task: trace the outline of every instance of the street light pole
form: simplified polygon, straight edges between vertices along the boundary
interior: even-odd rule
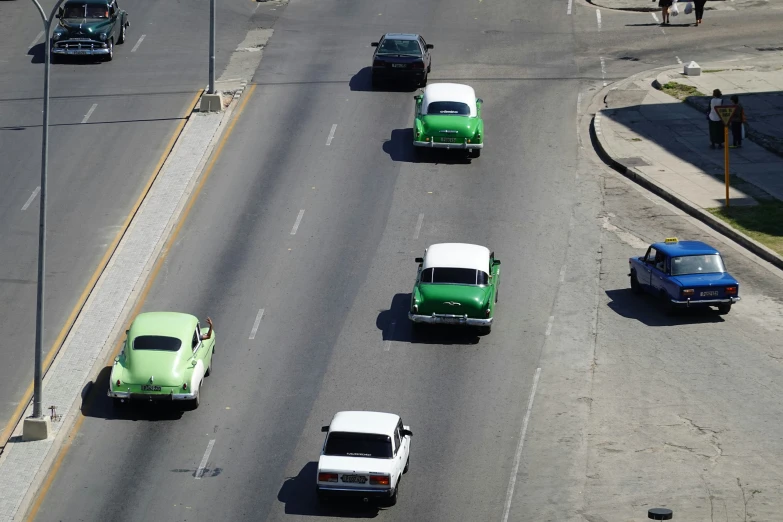
[[[39,233],[37,293],[36,322],[34,384],[33,418],[41,419],[42,415],[42,351],[44,320],[45,261],[46,233],[46,204],[48,165],[49,109],[50,53],[50,31],[51,21],[60,5],[65,0],[58,0],[48,18],[38,0],[32,0],[41,15],[44,27],[44,82],[41,169]]]
[[[209,43],[209,81],[208,94],[215,94],[215,19],[216,15],[215,10],[215,0],[210,0],[210,10]]]

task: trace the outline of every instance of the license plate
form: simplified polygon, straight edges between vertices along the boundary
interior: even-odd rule
[[[142,385],[141,388],[142,391],[161,391],[161,386],[155,385]]]
[[[700,296],[705,297],[718,296],[719,291],[703,291],[705,292],[700,292]]]
[[[453,143],[456,142],[456,138],[441,138],[441,142],[449,143]]]
[[[393,66],[391,67],[396,68],[405,68],[406,66],[406,64],[395,63],[391,65]]]
[[[84,50],[77,50],[72,52],[74,53],[72,54],[79,55],[86,55],[90,54],[90,51]]]
[[[363,484],[367,482],[367,477],[358,475],[343,475],[341,478],[342,482],[349,483],[358,483]]]

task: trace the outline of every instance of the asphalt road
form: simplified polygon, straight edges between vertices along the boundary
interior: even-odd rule
[[[208,2],[141,1],[125,0],[120,5],[129,12],[130,25],[127,43],[116,47],[113,62],[69,61],[52,65],[51,82],[48,202],[47,285],[44,351],[49,351],[84,289],[154,171],[180,123],[207,82]],[[0,426],[5,426],[32,378],[35,323],[38,238],[42,98],[43,86],[43,38],[40,18],[30,1],[3,2],[0,26],[0,146],[4,154],[0,171],[0,218],[4,224],[0,239],[0,295],[6,306],[0,320],[4,338],[0,355]],[[255,3],[235,0],[221,3],[218,12],[217,68],[218,75],[250,24],[269,23],[269,17],[254,16]],[[45,2],[48,11],[55,2]]]
[[[39,520],[279,520],[291,515],[313,518],[325,515],[410,520],[583,520],[642,519],[650,502],[679,506],[690,520],[701,520],[716,491],[729,506],[728,476],[757,480],[774,509],[780,474],[770,464],[782,449],[773,432],[783,416],[776,398],[783,376],[772,342],[782,323],[783,283],[765,267],[597,164],[586,137],[577,134],[577,102],[584,109],[603,79],[599,59],[611,38],[588,53],[583,43],[594,12],[579,5],[572,20],[561,5],[526,2],[413,1],[345,3],[327,0],[316,3],[293,1],[279,18],[255,80],[257,85],[144,305],[145,310],[183,310],[215,319],[218,341],[214,374],[206,380],[198,411],[182,413],[166,408],[115,410],[104,397],[108,369],[101,373],[82,410],[87,417],[39,511]],[[385,31],[402,29],[421,32],[435,46],[432,79],[470,82],[485,101],[487,147],[480,158],[469,162],[444,153],[416,160],[411,149],[412,91],[368,92],[369,43]],[[413,430],[411,469],[403,481],[399,504],[390,510],[319,511],[313,491],[315,464],[323,437],[318,428],[343,408],[396,411]],[[488,337],[438,329],[414,337],[405,315],[418,257],[428,244],[444,241],[476,242],[490,247],[503,262],[501,297],[496,326]],[[639,253],[641,244],[671,235],[706,238],[723,250],[730,268],[742,280],[745,299],[728,317],[692,313],[673,319],[627,291],[627,256]],[[714,444],[709,431],[730,430],[732,444],[749,439],[755,460],[745,463],[746,450],[711,467],[697,451],[676,448],[696,448],[690,436]],[[524,446],[519,445],[534,383],[537,389]],[[214,441],[201,479],[195,476],[210,441]],[[250,333],[261,308],[264,314],[253,340]],[[628,60],[627,76],[645,67]],[[604,25],[622,39],[629,29]],[[673,49],[661,45],[658,61]]]

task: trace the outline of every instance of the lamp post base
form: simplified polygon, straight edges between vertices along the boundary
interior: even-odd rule
[[[204,93],[202,96],[200,106],[200,112],[221,112],[224,108],[221,94],[218,92],[212,93],[214,94]]]
[[[29,417],[24,419],[22,441],[36,441],[48,439],[51,432],[51,424],[49,416],[44,416],[39,418]]]

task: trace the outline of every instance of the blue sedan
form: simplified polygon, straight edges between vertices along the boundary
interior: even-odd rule
[[[732,305],[740,300],[738,293],[739,284],[726,270],[720,253],[714,248],[700,241],[680,241],[675,238],[667,238],[664,242],[651,244],[645,255],[629,259],[631,289],[636,293],[648,292],[661,298],[670,309],[689,307],[700,307],[717,306],[721,314],[728,314]]]

